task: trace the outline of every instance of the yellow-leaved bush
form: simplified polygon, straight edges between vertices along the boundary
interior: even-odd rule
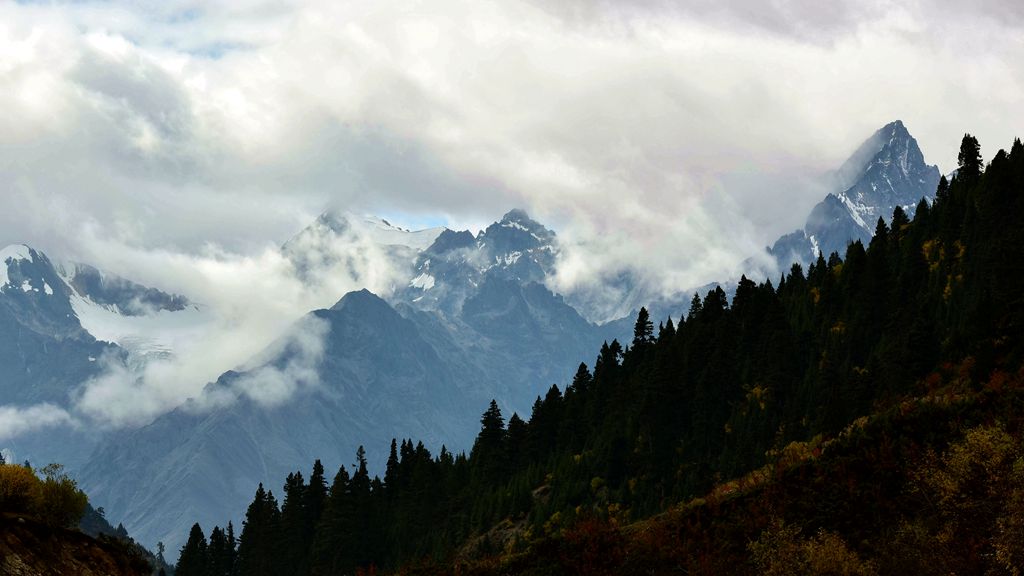
[[[78,488],[76,483],[59,464],[51,464],[41,469],[41,477],[30,467],[19,465],[2,464],[0,468],[0,513],[22,514],[34,517],[52,526],[71,527],[77,525],[88,504],[87,496]]]

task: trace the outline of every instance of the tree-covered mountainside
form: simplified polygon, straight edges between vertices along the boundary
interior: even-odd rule
[[[197,525],[180,555],[179,575],[346,574],[358,569],[412,573],[537,574],[761,573],[772,574],[976,573],[1011,574],[1024,562],[1024,427],[1024,375],[1021,371],[1024,290],[1024,147],[1019,140],[984,167],[976,139],[964,136],[956,177],[939,181],[934,204],[920,202],[912,222],[898,206],[889,225],[880,217],[869,245],[854,241],[844,254],[822,255],[805,271],[796,265],[777,282],[741,280],[730,303],[720,288],[694,299],[685,316],[655,326],[643,309],[637,319],[633,342],[604,344],[592,368],[581,365],[572,383],[538,398],[527,421],[516,413],[506,419],[494,402],[484,413],[471,454],[432,453],[411,440],[393,443],[384,478],[370,477],[362,450],[329,481],[318,461],[307,483],[300,471],[288,476],[279,500],[260,485],[236,544],[218,527],[208,543]]]

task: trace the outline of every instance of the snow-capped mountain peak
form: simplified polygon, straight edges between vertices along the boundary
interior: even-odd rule
[[[498,278],[525,284],[532,282],[542,283],[553,270],[557,253],[557,242],[555,234],[529,216],[523,209],[513,209],[474,237],[470,232],[445,230],[418,257],[407,287],[397,292],[394,299],[425,309],[437,309],[450,314],[457,313],[466,299],[476,292],[487,278]]]
[[[878,217],[890,222],[894,210],[898,205],[911,217],[922,199],[933,199],[940,175],[938,167],[926,164],[920,147],[901,120],[896,120],[884,126],[867,139],[833,175],[834,190],[812,210],[803,229],[779,238],[769,250],[783,271],[794,261],[805,265],[814,260],[819,251],[826,255],[835,252],[843,255],[849,242],[857,240],[867,243],[874,232]]]
[[[489,240],[493,243],[499,243],[508,242],[517,244],[514,248],[523,249],[529,249],[552,244],[555,237],[554,233],[533,219],[523,209],[513,209],[506,213],[501,220],[491,225],[479,234],[477,238],[484,238]]]

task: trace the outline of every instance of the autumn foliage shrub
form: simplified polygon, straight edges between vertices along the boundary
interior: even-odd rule
[[[41,478],[28,466],[2,464],[0,468],[0,513],[26,514],[35,517],[51,526],[70,527],[77,525],[88,504],[87,498],[74,481],[59,464],[50,464],[41,470]]]
[[[40,482],[31,469],[18,465],[0,465],[0,512],[25,513],[29,511],[39,497]]]

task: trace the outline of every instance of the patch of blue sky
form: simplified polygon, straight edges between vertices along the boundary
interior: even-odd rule
[[[449,227],[449,219],[444,215],[413,213],[401,211],[389,210],[380,214],[379,217],[387,221],[391,224],[395,226],[411,230],[418,230],[437,227]]]

